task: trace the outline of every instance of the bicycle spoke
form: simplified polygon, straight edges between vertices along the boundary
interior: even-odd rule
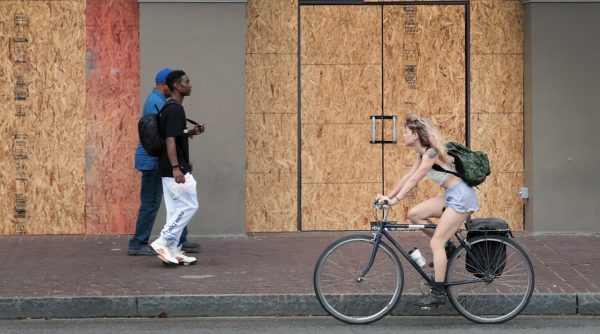
[[[355,274],[352,270],[351,272],[350,268],[346,268],[337,263],[333,261],[328,259],[327,263],[331,263],[338,267],[338,268],[343,270],[344,271],[348,274],[352,276],[354,276],[358,277],[358,274]]]
[[[372,266],[368,268],[369,260],[373,253],[374,244],[372,238],[367,236],[350,236],[334,242],[321,256],[315,270],[315,288],[319,301],[328,313],[340,320],[350,323],[367,323],[375,321],[386,315],[391,309],[400,296],[403,281],[401,264],[398,258],[387,246],[382,243],[377,250]],[[369,269],[359,282],[359,276],[366,269]]]
[[[533,290],[532,266],[523,251],[513,242],[505,238],[490,236],[486,236],[471,240],[471,254],[467,255],[464,247],[450,259],[446,278],[450,282],[460,282],[479,277],[483,277],[482,284],[469,283],[458,285],[450,285],[448,292],[448,297],[459,312],[472,321],[483,323],[500,323],[511,319],[520,313],[527,304]]]
[[[515,269],[516,268],[522,265],[522,262],[521,264],[517,264],[512,267],[511,268],[507,270],[506,268],[504,271],[504,273],[509,273]],[[504,274],[503,275],[504,277]]]

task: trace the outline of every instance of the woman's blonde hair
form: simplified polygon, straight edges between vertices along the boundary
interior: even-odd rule
[[[405,118],[405,126],[418,135],[421,145],[427,148],[433,148],[437,150],[440,159],[444,164],[452,161],[447,152],[446,141],[437,128],[433,125],[431,121],[426,118],[411,114]]]

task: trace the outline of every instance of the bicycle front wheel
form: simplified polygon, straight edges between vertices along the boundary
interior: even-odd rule
[[[521,247],[510,239],[494,236],[483,236],[470,240],[471,250],[468,254],[465,247],[461,246],[451,255],[446,276],[448,298],[458,312],[471,321],[478,323],[502,323],[515,317],[526,307],[531,297],[534,286],[534,273],[532,265],[528,257]]]
[[[321,255],[316,265],[314,273],[314,286],[317,297],[320,303],[329,314],[339,320],[351,324],[367,324],[381,319],[393,309],[399,300],[403,286],[403,270],[399,259],[393,250],[383,242],[380,243],[370,270],[361,278],[361,274],[368,266],[374,247],[374,238],[366,235],[356,235],[340,239],[331,244]]]

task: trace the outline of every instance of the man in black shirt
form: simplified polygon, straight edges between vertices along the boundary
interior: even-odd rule
[[[188,76],[183,71],[177,70],[172,72],[167,76],[166,83],[171,92],[171,98],[166,104],[161,113],[160,120],[161,137],[165,139],[165,145],[159,160],[159,171],[162,178],[164,198],[167,214],[167,219],[158,239],[150,245],[164,263],[175,265],[181,264],[188,265],[196,263],[196,258],[186,256],[181,250],[179,240],[182,232],[198,209],[198,203],[196,189],[196,182],[191,173],[192,169],[189,157],[188,137],[204,132],[204,127],[201,123],[189,131],[186,127],[186,115],[182,104],[184,97],[190,95],[192,87]]]

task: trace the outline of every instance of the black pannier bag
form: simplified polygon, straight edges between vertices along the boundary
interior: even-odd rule
[[[467,253],[466,258],[466,269],[477,277],[481,278],[485,277],[485,272],[494,268],[493,276],[497,278],[502,274],[506,264],[506,245],[495,242],[486,242],[484,241],[471,246],[471,254]],[[468,220],[466,224],[467,234],[467,240],[470,241],[479,236],[496,236],[506,238],[509,236],[509,229],[508,225],[504,220],[497,218],[479,218]]]

